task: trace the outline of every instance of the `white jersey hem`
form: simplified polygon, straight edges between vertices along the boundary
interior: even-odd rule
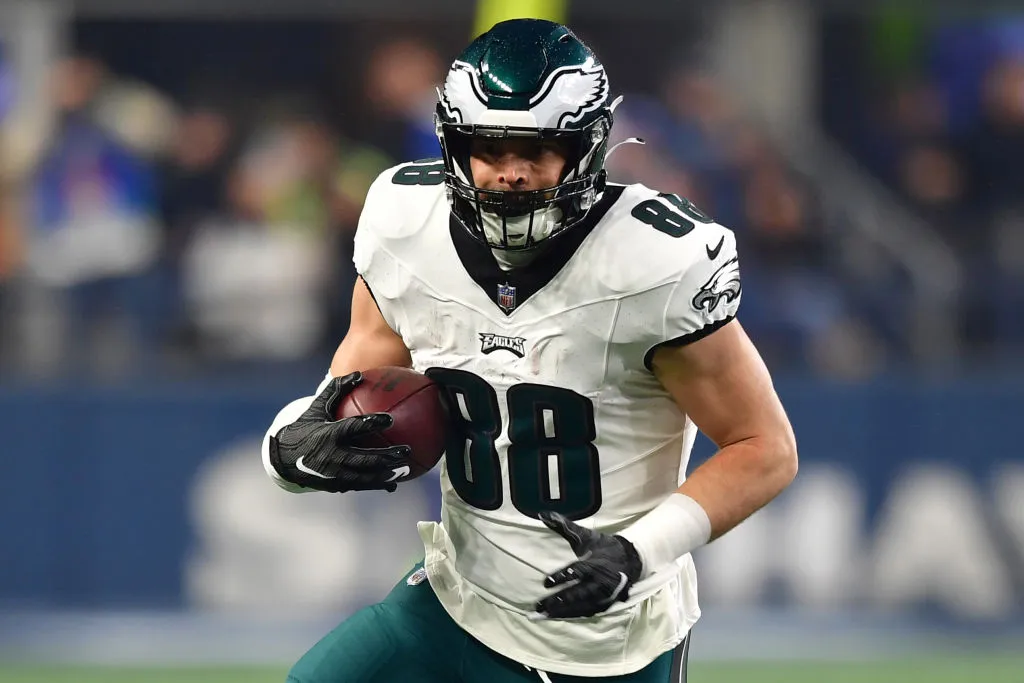
[[[504,607],[485,597],[457,573],[450,556],[444,549],[446,535],[440,523],[422,522],[418,527],[426,549],[424,565],[429,583],[444,610],[467,633],[488,648],[525,666],[555,674],[588,677],[605,677],[631,674],[644,668],[662,654],[681,643],[701,614],[694,601],[683,598],[691,593],[692,563],[685,563],[677,576],[634,604],[614,612],[605,613],[596,620],[549,620],[530,622],[524,612]],[[572,653],[571,645],[579,640],[584,629],[592,629],[596,637]],[[545,657],[541,648],[564,658]],[[537,647],[523,646],[530,640],[536,641]],[[636,631],[643,628],[649,637]]]

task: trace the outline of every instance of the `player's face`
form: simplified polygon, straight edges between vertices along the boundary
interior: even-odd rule
[[[566,163],[566,154],[562,143],[552,140],[543,141],[533,138],[495,138],[477,137],[471,142],[470,161],[474,184],[480,189],[506,191],[530,191],[555,187],[559,182]]]

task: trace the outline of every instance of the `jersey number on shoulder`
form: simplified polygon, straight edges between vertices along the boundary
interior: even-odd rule
[[[713,221],[691,202],[674,194],[662,193],[657,196],[667,201],[672,207],[656,199],[649,199],[640,203],[632,210],[631,215],[638,220],[653,227],[659,231],[676,238],[682,237],[692,231],[695,226],[694,222],[709,223]]]
[[[392,177],[392,183],[400,185],[438,185],[444,181],[445,173],[444,163],[439,160],[425,160],[416,162],[398,169]]]
[[[600,467],[597,449],[592,443],[596,436],[593,405],[590,399],[569,389],[545,385],[524,383],[511,386],[506,393],[509,422],[508,476],[511,502],[522,514],[533,517],[543,510],[557,511],[573,520],[593,515],[601,506]],[[501,467],[495,443],[503,428],[496,391],[484,379],[467,371],[432,367],[425,373],[443,388],[451,408],[453,425],[446,446],[446,466],[449,478],[458,495],[468,504],[479,509],[493,510],[501,506],[504,497]]]

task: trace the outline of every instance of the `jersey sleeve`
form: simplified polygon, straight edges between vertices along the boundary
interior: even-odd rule
[[[706,238],[698,253],[687,265],[669,293],[665,305],[661,338],[648,349],[644,357],[644,364],[649,370],[655,350],[663,346],[682,346],[702,339],[720,328],[736,317],[742,290],[735,235],[732,231],[718,225],[709,225],[702,231]]]
[[[403,329],[408,318],[405,306],[409,291],[415,286],[416,263],[423,258],[421,246],[431,227],[431,217],[439,206],[446,207],[443,180],[443,167],[439,161],[422,161],[399,164],[382,172],[372,184],[367,194],[355,234],[353,260],[356,270],[366,284],[384,318],[393,331],[404,339]]]
[[[353,262],[356,270],[369,290],[383,316],[391,329],[400,334],[398,302],[391,292],[395,290],[398,276],[397,265],[385,246],[389,236],[388,232],[401,218],[395,211],[394,190],[391,179],[396,171],[392,168],[380,174],[368,191],[359,219],[354,239]]]
[[[388,175],[391,171],[390,169],[377,177],[368,190],[358,222],[354,239],[353,262],[357,273],[365,279],[371,274],[373,264],[381,247],[381,227],[388,218],[386,210],[387,206]]]

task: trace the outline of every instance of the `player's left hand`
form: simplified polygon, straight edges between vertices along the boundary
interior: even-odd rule
[[[579,526],[561,514],[553,512],[543,512],[538,515],[542,522],[565,539],[579,559],[545,578],[543,586],[550,588],[567,584],[572,584],[538,602],[536,618],[562,618],[589,617],[604,611],[617,601],[623,601],[628,598],[630,587],[641,577],[642,561],[632,543],[617,534],[613,536]]]

